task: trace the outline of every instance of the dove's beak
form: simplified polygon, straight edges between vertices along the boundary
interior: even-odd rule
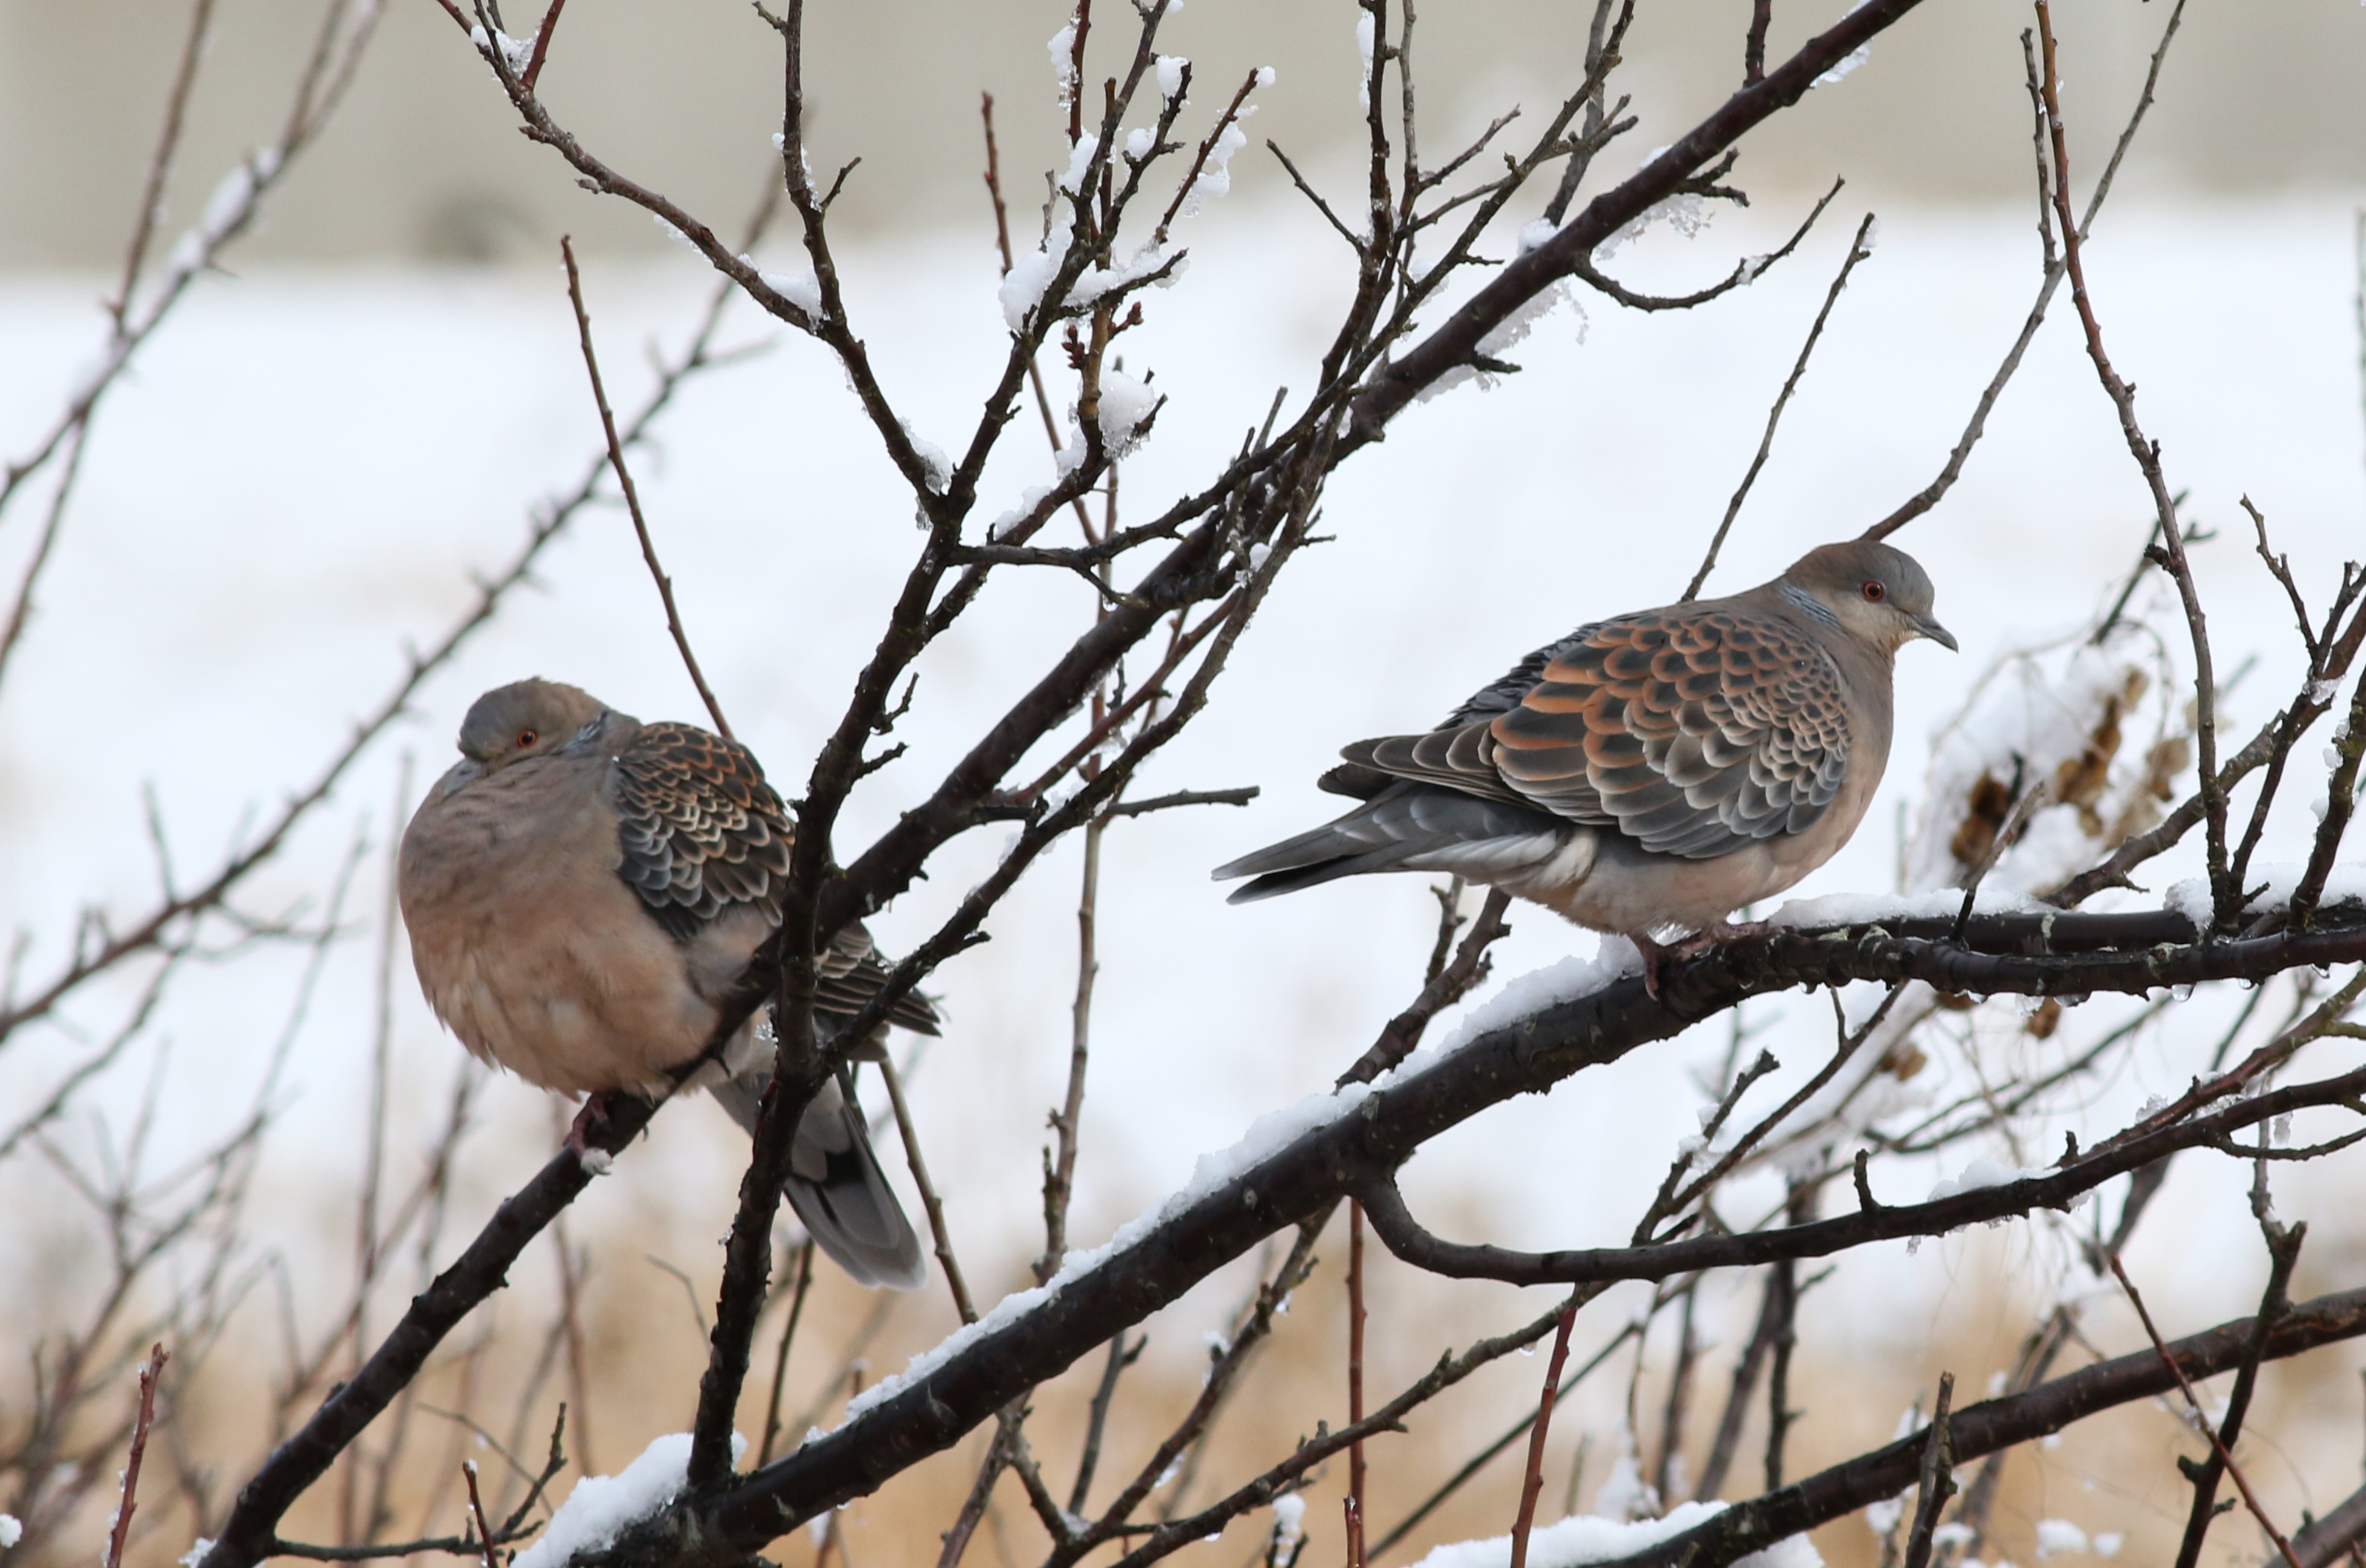
[[[1929,615],[1915,616],[1916,628],[1921,636],[1939,643],[1952,651],[1959,651],[1956,638],[1942,625]]]

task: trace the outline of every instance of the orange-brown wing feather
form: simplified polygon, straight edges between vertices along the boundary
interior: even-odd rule
[[[1769,837],[1803,831],[1831,805],[1846,773],[1851,739],[1839,673],[1829,656],[1789,625],[1725,610],[1651,612],[1601,623],[1559,648],[1517,705],[1487,722],[1494,772],[1522,798],[1563,817],[1617,828],[1651,852],[1709,859]]]
[[[1769,837],[1803,831],[1830,806],[1846,773],[1851,738],[1837,668],[1803,633],[1780,622],[1722,610],[1677,609],[1627,616],[1590,626],[1537,655],[1472,699],[1447,727],[1425,735],[1380,738],[1344,749],[1351,768],[1439,785],[1490,799],[1539,807],[1563,818],[1616,829],[1654,852],[1709,859]]]

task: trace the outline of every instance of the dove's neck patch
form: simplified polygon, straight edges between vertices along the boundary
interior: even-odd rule
[[[1836,614],[1815,595],[1789,581],[1783,581],[1778,588],[1782,597],[1820,624],[1835,631],[1842,630],[1842,622]]]

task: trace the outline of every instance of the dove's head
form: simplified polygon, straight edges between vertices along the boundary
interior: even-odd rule
[[[1809,597],[1837,618],[1842,628],[1887,655],[1915,637],[1928,637],[1953,650],[1957,648],[1955,637],[1932,615],[1934,593],[1929,576],[1912,558],[1883,543],[1854,540],[1819,547],[1790,567],[1781,581]]]
[[[536,678],[500,687],[482,694],[468,712],[458,737],[458,747],[466,758],[479,764],[486,774],[513,763],[558,749],[607,712],[603,705],[579,688]]]

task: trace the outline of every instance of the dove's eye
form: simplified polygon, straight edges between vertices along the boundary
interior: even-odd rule
[[[1864,596],[1868,602],[1880,603],[1886,596],[1886,587],[1878,581],[1868,581],[1863,584],[1862,591]]]
[[[516,736],[515,744],[521,750],[532,747],[539,738],[537,732],[530,728],[520,731]]]

